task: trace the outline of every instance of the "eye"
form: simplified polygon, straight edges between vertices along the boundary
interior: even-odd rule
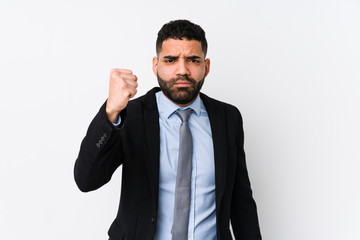
[[[197,59],[189,59],[189,62],[194,63],[199,63],[201,62]]]
[[[164,60],[165,63],[174,63],[176,60],[176,58],[169,57],[165,57]]]

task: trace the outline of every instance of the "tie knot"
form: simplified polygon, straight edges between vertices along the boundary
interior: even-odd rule
[[[187,122],[192,110],[192,109],[189,108],[184,110],[179,110],[175,112],[180,118],[182,122]]]

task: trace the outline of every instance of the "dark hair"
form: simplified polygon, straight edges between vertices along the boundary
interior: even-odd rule
[[[196,40],[201,42],[202,50],[205,56],[207,52],[207,41],[205,36],[205,32],[200,26],[193,23],[187,20],[174,20],[167,23],[162,27],[158,33],[156,44],[156,51],[158,55],[162,49],[162,44],[165,40],[170,39],[177,39],[181,40],[185,38],[185,39],[190,40]]]

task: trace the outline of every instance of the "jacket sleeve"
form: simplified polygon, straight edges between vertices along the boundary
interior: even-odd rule
[[[257,209],[256,204],[253,198],[252,193],[250,182],[246,165],[244,147],[243,149],[244,137],[242,119],[239,111],[237,110],[238,127],[236,125],[237,133],[237,158],[235,175],[235,179],[233,189],[232,201],[231,210],[231,222],[234,234],[236,239],[257,240],[262,240],[261,236],[259,224],[258,220]]]
[[[122,162],[122,153],[120,137],[121,129],[125,121],[126,113],[126,109],[121,112],[122,123],[119,127],[115,127],[108,119],[105,112],[106,102],[105,102],[89,126],[86,135],[82,141],[78,157],[75,163],[74,174],[75,182],[81,191],[86,192],[94,190],[99,188],[105,184],[110,180],[113,173]]]

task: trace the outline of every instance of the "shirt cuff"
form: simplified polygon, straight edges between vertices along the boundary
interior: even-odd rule
[[[115,123],[111,123],[114,125],[112,126],[119,127],[121,123],[121,117],[120,113],[117,120]]]

